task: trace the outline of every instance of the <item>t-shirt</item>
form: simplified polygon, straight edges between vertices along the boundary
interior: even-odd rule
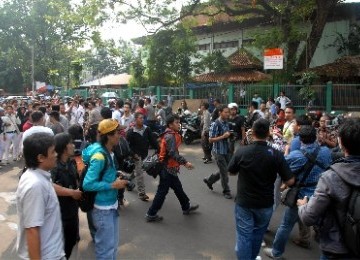
[[[50,128],[42,126],[33,126],[27,130],[23,133],[23,136],[22,141],[24,142],[25,139],[35,133],[46,133],[52,136],[54,136],[54,133]]]
[[[113,111],[112,115],[112,119],[116,119],[120,125],[121,122],[121,119],[122,115],[120,111],[118,110],[114,110],[116,111]]]
[[[274,203],[274,183],[278,173],[283,181],[287,181],[293,177],[290,169],[282,153],[267,145],[267,143],[262,141],[255,141],[254,143],[247,146],[242,146],[238,149],[229,163],[228,170],[231,173],[238,173],[236,203],[243,207],[256,208],[265,208],[272,207]]]
[[[147,119],[148,121],[152,121],[156,120],[155,111],[154,107],[150,104],[146,106],[147,114]]]
[[[16,193],[17,211],[19,217],[19,221],[17,241],[17,250],[18,254],[21,259],[29,259],[28,249],[26,235],[26,228],[39,227],[41,246],[41,255],[42,259],[60,259],[65,256],[63,240],[62,226],[59,202],[52,184],[50,173],[40,169],[33,170],[29,168],[21,177]]]

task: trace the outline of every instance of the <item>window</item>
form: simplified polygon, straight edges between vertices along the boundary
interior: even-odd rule
[[[214,49],[220,49],[233,48],[237,48],[239,44],[239,41],[237,40],[233,41],[223,42],[220,42],[214,43]]]
[[[210,43],[208,44],[204,44],[198,45],[198,50],[210,50]]]

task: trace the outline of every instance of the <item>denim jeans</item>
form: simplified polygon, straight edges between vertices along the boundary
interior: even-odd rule
[[[252,260],[256,258],[260,250],[263,237],[266,231],[273,212],[273,207],[265,208],[246,208],[236,204],[235,209],[236,233],[236,242],[235,251],[237,255],[237,259],[246,260]]]
[[[95,238],[95,252],[97,260],[108,260],[113,259],[113,260],[117,259],[117,255],[119,240],[119,215],[117,209],[102,210],[95,208],[92,211],[93,222],[96,229]]]
[[[190,205],[190,201],[188,197],[184,191],[180,180],[178,176],[168,173],[165,168],[159,175],[160,179],[159,185],[153,202],[147,213],[147,214],[154,217],[161,208],[165,200],[167,194],[170,188],[173,189],[175,194],[179,201],[181,205],[182,210],[186,210],[189,209]]]
[[[280,225],[276,233],[274,242],[273,243],[273,247],[272,252],[275,257],[281,257],[285,250],[286,243],[287,243],[290,236],[290,234],[294,226],[297,222],[299,218],[298,213],[298,209],[297,207],[289,208],[291,207],[286,207],[284,213],[281,224]]]
[[[221,180],[221,184],[223,189],[223,193],[230,193],[230,189],[228,183],[229,181],[228,172],[227,168],[231,158],[230,154],[223,155],[214,153],[214,155],[217,165],[219,169],[219,172],[210,175],[208,178],[209,183],[213,184],[219,180],[220,178]]]

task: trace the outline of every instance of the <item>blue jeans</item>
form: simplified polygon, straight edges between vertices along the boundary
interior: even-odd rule
[[[298,209],[297,207],[289,208],[291,207],[286,207],[284,213],[281,224],[280,225],[276,233],[274,242],[273,243],[273,247],[272,252],[275,257],[281,257],[285,250],[286,243],[287,243],[290,236],[290,234],[294,226],[297,222],[299,218],[298,213]]]
[[[181,205],[182,210],[186,210],[189,209],[190,205],[190,201],[188,197],[184,191],[180,180],[178,177],[169,173],[168,173],[165,168],[159,175],[160,179],[159,185],[154,199],[152,204],[147,213],[147,214],[154,217],[161,208],[165,200],[167,194],[170,188],[173,189],[174,192]]]
[[[95,252],[97,260],[104,260],[117,259],[117,252],[119,241],[119,216],[118,211],[114,209],[108,210],[102,210],[95,208],[92,211],[93,222],[96,229],[95,238],[94,243],[95,241]]]
[[[236,204],[235,209],[236,231],[236,244],[235,249],[238,259],[245,260],[252,260],[256,258],[260,250],[263,237],[266,231],[270,221],[273,211],[273,207],[265,208],[246,208]]]

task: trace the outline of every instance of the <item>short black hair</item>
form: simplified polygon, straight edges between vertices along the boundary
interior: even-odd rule
[[[73,140],[79,139],[83,139],[84,135],[83,128],[78,124],[74,124],[72,125],[68,128],[68,132],[71,136]]]
[[[103,107],[100,112],[101,115],[103,119],[111,119],[112,117],[112,113],[111,109],[107,107]]]
[[[134,119],[136,119],[140,116],[142,116],[144,115],[140,112],[135,112],[134,115]]]
[[[55,150],[57,154],[58,159],[60,159],[66,148],[68,144],[72,143],[72,137],[70,134],[66,133],[60,133],[56,135],[54,139],[55,143]]]
[[[313,126],[309,125],[305,125],[301,127],[299,133],[300,141],[305,144],[311,144],[315,142],[317,137],[317,133],[315,128]]]
[[[298,115],[300,116],[296,116],[295,120],[296,120],[297,125],[301,126],[308,125],[312,125],[312,122],[310,118],[306,115]]]
[[[40,163],[39,162],[37,157],[40,155],[48,156],[48,149],[53,146],[54,146],[54,137],[49,134],[40,132],[41,133],[35,133],[26,138],[23,143],[23,153],[26,167],[29,168],[34,169],[38,167]]]
[[[213,102],[216,102],[220,104],[221,103],[220,99],[216,98],[216,100],[215,98]]]
[[[251,108],[252,106],[255,110],[258,109],[258,102],[254,101],[252,101],[250,105]]]
[[[204,103],[203,101],[202,106],[204,106],[205,109],[208,109],[209,107],[209,103],[205,102]]]
[[[257,138],[261,139],[265,139],[268,137],[269,133],[270,123],[268,120],[261,118],[257,120],[256,120],[253,125],[252,128],[254,134]]]
[[[144,100],[142,99],[141,98],[138,102],[138,106],[142,108],[144,107]]]
[[[54,105],[56,104],[52,105],[52,111],[58,111],[59,113],[60,109],[60,105]]]
[[[151,99],[150,98],[146,98],[146,100],[150,105],[151,103]]]
[[[347,118],[343,123],[340,128],[339,132],[339,136],[341,141],[342,146],[345,148],[350,155],[356,155],[356,156],[360,155],[360,118]]]
[[[172,115],[168,115],[166,118],[166,125],[168,128],[170,124],[174,123],[175,120],[180,120],[180,117],[176,114],[170,114]]]
[[[46,110],[47,111],[46,107],[42,106],[41,106],[37,109],[40,111],[44,114],[46,114]]]
[[[221,106],[217,107],[218,112],[220,113],[224,111],[226,109],[227,109],[229,108],[225,105],[219,105]]]
[[[295,115],[296,111],[295,107],[290,105],[286,105],[285,110],[287,109],[291,109]]]
[[[122,108],[124,104],[124,101],[121,99],[120,99],[116,101],[116,106],[120,108]]]
[[[60,121],[60,115],[58,111],[51,111],[49,115],[49,116],[54,118],[56,121]]]
[[[37,123],[41,121],[41,120],[44,116],[44,114],[40,111],[34,111],[33,113],[32,111],[30,118],[31,116],[31,120],[33,123]]]
[[[129,106],[130,110],[132,108],[132,104],[130,102],[126,102],[123,104]]]

